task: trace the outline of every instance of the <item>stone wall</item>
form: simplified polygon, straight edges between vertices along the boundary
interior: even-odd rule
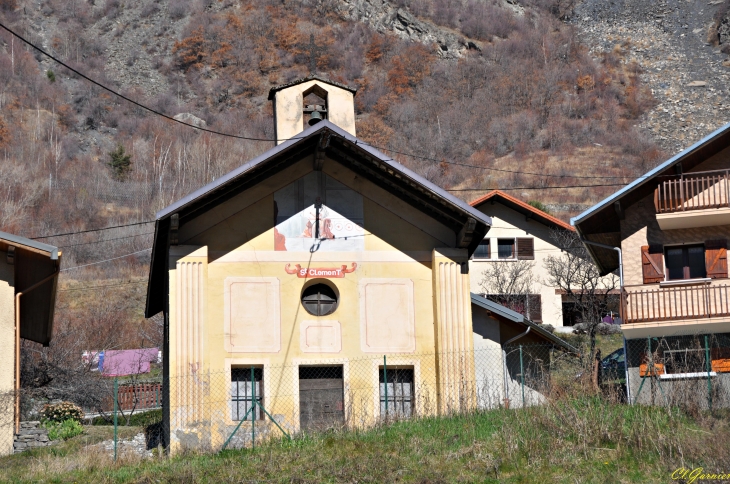
[[[20,432],[14,436],[13,448],[15,454],[32,448],[42,447],[51,445],[52,443],[48,437],[48,431],[40,426],[40,421],[28,421],[20,423]]]

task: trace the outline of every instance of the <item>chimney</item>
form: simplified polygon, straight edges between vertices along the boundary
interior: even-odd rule
[[[320,120],[327,120],[354,136],[356,135],[355,124],[354,97],[357,90],[342,84],[327,80],[318,76],[310,76],[270,89],[269,98],[273,103],[276,143],[277,145],[295,136],[311,125],[315,124]]]

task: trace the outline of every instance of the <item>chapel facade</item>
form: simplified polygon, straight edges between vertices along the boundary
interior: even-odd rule
[[[370,425],[389,415],[435,414],[474,404],[474,375],[472,321],[468,260],[488,232],[491,219],[355,137],[354,89],[313,75],[271,90],[269,98],[274,105],[277,145],[271,150],[159,212],[157,217],[146,309],[148,318],[162,311],[165,317],[164,370],[164,437],[171,450],[246,444],[243,434],[233,432],[245,420],[255,424],[258,432],[298,432],[325,424]]]

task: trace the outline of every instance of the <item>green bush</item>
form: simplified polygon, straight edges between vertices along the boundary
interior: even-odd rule
[[[70,402],[61,402],[57,404],[48,404],[44,406],[41,412],[41,420],[60,423],[69,420],[73,420],[80,422],[84,418],[84,414],[81,408]]]
[[[50,440],[57,440],[59,439],[66,440],[83,433],[83,427],[76,419],[68,419],[62,422],[46,421],[43,426],[48,430],[48,436]]]

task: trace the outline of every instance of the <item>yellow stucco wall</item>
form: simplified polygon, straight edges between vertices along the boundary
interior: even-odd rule
[[[15,364],[14,297],[14,266],[6,264],[6,252],[0,252],[0,456],[13,453],[13,439],[14,401],[13,397]]]
[[[221,445],[237,423],[230,419],[229,401],[231,367],[263,366],[265,407],[288,432],[299,430],[298,365],[343,365],[346,415],[358,415],[357,425],[367,425],[379,419],[378,369],[385,354],[389,365],[413,368],[417,384],[416,412],[429,412],[473,404],[473,397],[463,381],[474,381],[473,361],[464,358],[473,348],[466,249],[449,249],[455,237],[451,230],[331,160],[325,160],[324,173],[362,195],[364,250],[340,251],[276,251],[274,241],[274,192],[312,171],[312,160],[306,159],[231,200],[180,229],[180,246],[170,248],[170,391],[172,448]],[[326,279],[339,292],[339,305],[334,313],[320,318],[305,312],[299,298],[309,280],[287,272],[297,264],[304,268],[355,268],[341,278]],[[429,405],[417,396],[429,394]],[[436,356],[437,351],[450,353],[447,357]],[[362,388],[368,389],[367,398],[363,398]],[[261,424],[270,431],[271,424]]]

